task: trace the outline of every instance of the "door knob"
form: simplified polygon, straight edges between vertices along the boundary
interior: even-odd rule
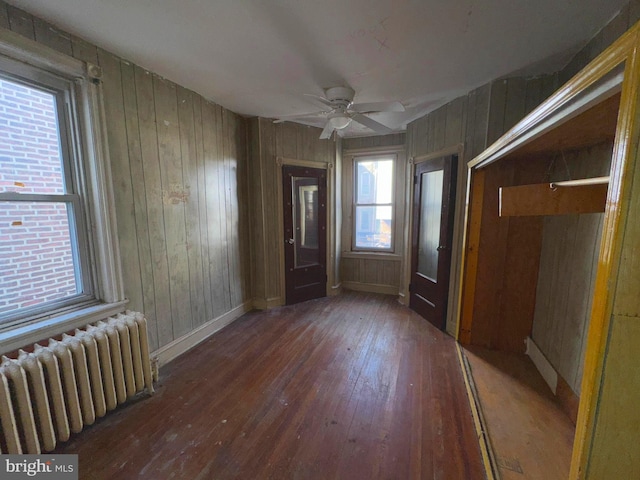
[[[447,249],[447,246],[445,245],[441,245],[437,247],[437,251],[439,252]]]
[[[291,239],[286,240],[287,243],[291,245],[295,244],[294,243],[294,239],[291,238]]]

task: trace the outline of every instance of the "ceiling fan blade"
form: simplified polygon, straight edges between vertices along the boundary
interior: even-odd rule
[[[326,115],[327,112],[323,111],[317,111],[313,112],[305,113],[301,114],[285,115],[277,117],[272,123],[282,123],[286,121],[300,118],[304,118],[320,116]]]
[[[353,104],[349,106],[350,110],[361,113],[368,112],[404,112],[405,110],[404,106],[400,102],[395,101],[391,102],[384,102],[362,103]]]
[[[329,139],[331,136],[333,132],[333,128],[329,122],[327,122],[319,138],[322,139]]]
[[[303,94],[308,100],[321,108],[325,111],[329,111],[333,109],[333,105],[330,101],[323,97],[313,94]]]
[[[370,118],[366,116],[359,113],[354,113],[350,116],[353,120],[369,128],[379,134],[385,134],[392,133],[393,130]]]

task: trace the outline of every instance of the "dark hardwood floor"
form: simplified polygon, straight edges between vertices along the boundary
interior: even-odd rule
[[[57,453],[79,453],[80,478],[209,479],[485,479],[484,471],[454,341],[408,309],[396,303],[395,297],[349,292],[339,296],[246,315],[161,370],[156,394],[119,408],[57,449]]]

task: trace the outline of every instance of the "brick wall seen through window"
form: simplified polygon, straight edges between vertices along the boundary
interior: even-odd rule
[[[0,202],[0,314],[77,294],[69,224],[66,204],[58,202]],[[47,92],[9,81],[0,79],[0,192],[14,191],[22,193],[61,194],[65,191],[54,96]]]

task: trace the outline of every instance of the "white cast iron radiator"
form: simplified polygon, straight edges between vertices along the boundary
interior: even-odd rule
[[[36,454],[53,450],[57,442],[69,440],[70,432],[79,433],[85,425],[92,425],[96,419],[146,388],[149,394],[153,393],[153,382],[149,351],[146,320],[141,313],[128,311],[77,331],[72,335],[64,334],[61,341],[50,339],[47,347],[35,345],[33,353],[27,353],[21,350],[17,359],[10,359],[3,355],[0,367],[0,444],[4,453],[17,454],[23,453]]]

